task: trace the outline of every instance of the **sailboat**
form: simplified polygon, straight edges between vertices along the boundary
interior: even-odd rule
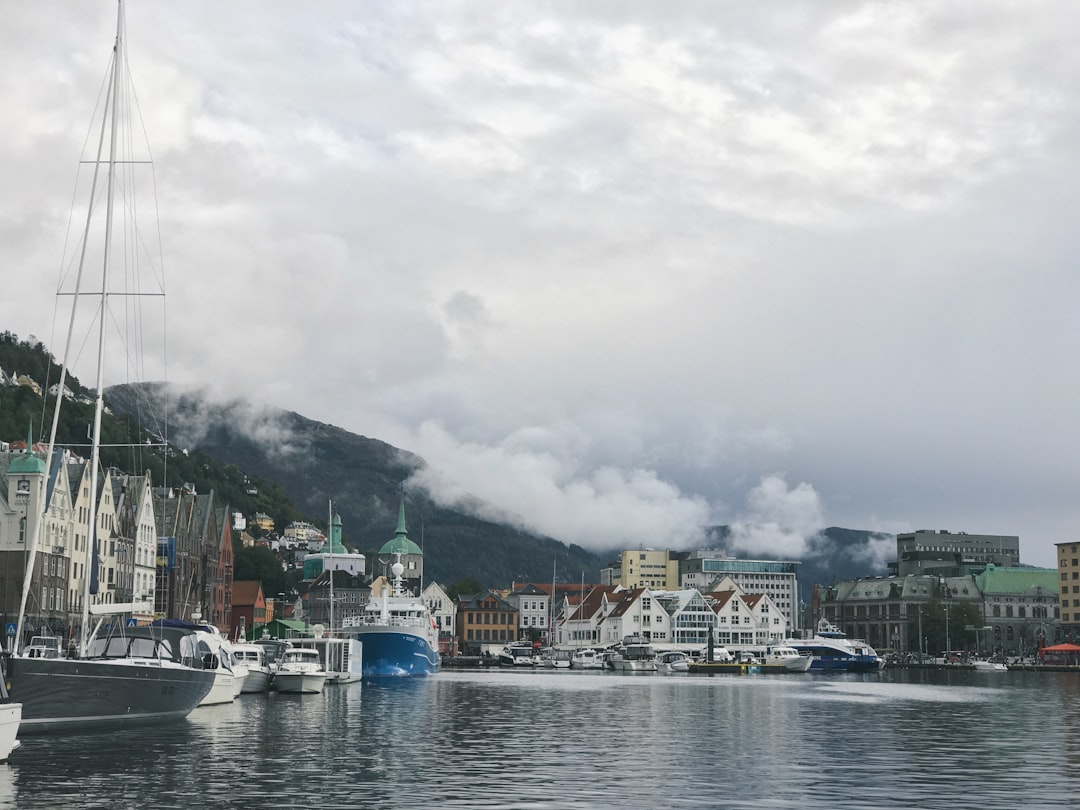
[[[8,664],[12,697],[22,705],[21,733],[148,724],[187,716],[208,692],[214,682],[214,671],[203,669],[195,637],[185,631],[143,627],[125,627],[124,614],[151,612],[152,606],[145,602],[93,603],[91,580],[96,576],[100,452],[107,322],[109,315],[110,278],[117,176],[118,109],[125,65],[124,16],[123,0],[118,0],[116,35],[110,70],[110,77],[86,215],[68,333],[45,460],[42,465],[28,445],[25,463],[39,469],[37,497],[33,502],[36,515],[32,527],[13,654]],[[40,637],[20,650],[42,525],[51,515],[52,498],[63,497],[46,472],[53,470],[58,424],[80,301],[94,300],[98,327],[96,395],[89,465],[89,507],[79,531],[85,531],[81,630],[75,654],[64,657],[56,637]],[[89,239],[98,201],[105,197],[101,291],[87,292],[82,288]],[[102,623],[111,616],[107,634],[99,635]],[[98,621],[91,632],[91,615]]]

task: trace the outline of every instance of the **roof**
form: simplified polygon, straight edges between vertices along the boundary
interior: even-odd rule
[[[244,580],[242,581],[234,581],[232,591],[232,603],[235,605],[254,605],[261,591],[261,582],[257,580]]]
[[[989,565],[984,572],[975,576],[975,581],[983,594],[1020,594],[1040,588],[1056,595],[1058,587],[1058,573],[1056,569],[1001,567]]]

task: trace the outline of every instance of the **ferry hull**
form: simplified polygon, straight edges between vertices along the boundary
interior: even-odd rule
[[[810,668],[811,672],[827,671],[832,672],[877,672],[880,668],[880,661],[877,657],[857,656],[851,658],[829,657],[814,656]]]
[[[429,675],[438,672],[440,667],[440,656],[425,637],[406,632],[397,627],[368,626],[357,630],[354,637],[362,643],[362,672],[364,678],[416,676]]]

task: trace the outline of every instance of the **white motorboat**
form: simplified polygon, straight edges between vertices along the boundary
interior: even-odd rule
[[[788,672],[807,672],[811,667],[814,659],[808,654],[804,655],[794,648],[788,645],[766,646],[762,656],[764,664],[770,668],[780,665]]]
[[[592,648],[587,648],[576,650],[571,657],[571,668],[578,669],[601,669],[605,668],[607,658],[604,653]]]
[[[285,650],[273,680],[274,688],[281,693],[304,694],[322,693],[327,674],[323,667],[319,653],[316,649],[303,647],[293,647]]]
[[[265,692],[269,687],[272,675],[271,669],[267,661],[265,647],[261,645],[249,642],[232,642],[232,652],[234,659],[247,667],[247,674],[244,680],[241,692],[248,693]]]
[[[977,659],[971,661],[971,665],[976,671],[991,672],[1008,672],[1008,667],[1003,663]]]
[[[662,673],[669,674],[689,671],[689,657],[685,652],[679,651],[669,651],[660,653],[656,658],[656,670]]]
[[[568,650],[550,648],[543,653],[541,660],[541,665],[548,668],[567,669],[571,667],[572,659],[572,653]]]
[[[617,671],[644,672],[653,672],[657,671],[656,655],[650,643],[642,637],[636,636],[627,636],[622,644],[614,650],[611,658],[608,662],[608,667]]]
[[[527,641],[519,641],[504,647],[502,651],[498,654],[498,658],[500,665],[507,666],[533,666],[536,662],[536,657],[533,644]]]

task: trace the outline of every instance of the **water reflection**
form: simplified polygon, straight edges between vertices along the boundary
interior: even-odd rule
[[[1080,758],[1080,682],[1070,674],[1012,673],[994,678],[897,672],[854,676],[652,676],[540,671],[450,672],[426,679],[328,686],[322,695],[245,695],[228,706],[199,708],[186,721],[155,729],[133,729],[95,734],[30,737],[0,773],[0,807],[305,807],[594,808],[837,807],[1015,807],[1064,807],[1080,785],[1074,769]]]

